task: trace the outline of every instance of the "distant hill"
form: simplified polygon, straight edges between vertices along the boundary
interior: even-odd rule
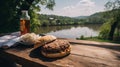
[[[100,24],[105,22],[105,21],[107,17],[104,17],[104,16],[106,12],[99,12],[95,13],[89,16],[83,16],[71,17],[77,19],[82,20],[83,25],[85,23],[93,24],[94,23],[99,24],[100,22]]]
[[[111,13],[112,11],[109,12],[107,11],[103,12],[98,12],[93,14],[86,18],[86,23],[99,23],[97,24],[102,23],[104,23],[111,17],[105,14],[107,13]]]
[[[41,14],[39,17],[40,20],[42,25],[66,25],[79,24],[101,24],[106,22],[110,17],[109,15],[108,17],[109,14],[106,15],[106,13],[111,13],[115,11],[116,11],[115,9],[114,11],[110,11],[100,12],[95,13],[89,16],[83,16],[71,17],[61,16],[53,15],[49,15]],[[51,21],[50,18],[53,18]]]
[[[40,22],[42,26],[46,26],[57,25],[69,25],[80,24],[80,22],[81,24],[80,19],[70,18],[72,17],[62,16],[52,15],[40,14],[39,17]]]

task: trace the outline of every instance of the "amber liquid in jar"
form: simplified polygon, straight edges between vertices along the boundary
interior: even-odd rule
[[[23,19],[21,20],[20,21],[20,29],[21,35],[23,35],[27,33],[30,33],[30,20],[27,20]]]

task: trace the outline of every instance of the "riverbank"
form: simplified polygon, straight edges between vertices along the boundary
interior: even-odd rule
[[[87,40],[92,41],[103,42],[116,43],[120,44],[120,40],[118,39],[112,41],[110,40],[101,38],[96,36],[97,37],[85,37],[81,36],[80,38],[75,38],[78,40]]]

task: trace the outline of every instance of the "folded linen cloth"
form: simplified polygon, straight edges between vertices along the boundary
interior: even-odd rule
[[[7,48],[12,46],[17,42],[19,41],[19,37],[18,36],[10,35],[7,35],[0,37],[0,48],[5,48],[3,47]]]

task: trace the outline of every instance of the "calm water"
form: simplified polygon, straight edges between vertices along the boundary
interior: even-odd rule
[[[74,25],[60,26],[55,26],[45,27],[41,27],[35,32],[39,34],[40,33],[48,34],[53,35],[57,37],[64,38],[73,38],[74,39],[80,37],[82,35],[85,37],[97,36],[99,33],[99,29],[101,25],[96,24],[92,25],[94,24],[91,24],[87,25]]]

